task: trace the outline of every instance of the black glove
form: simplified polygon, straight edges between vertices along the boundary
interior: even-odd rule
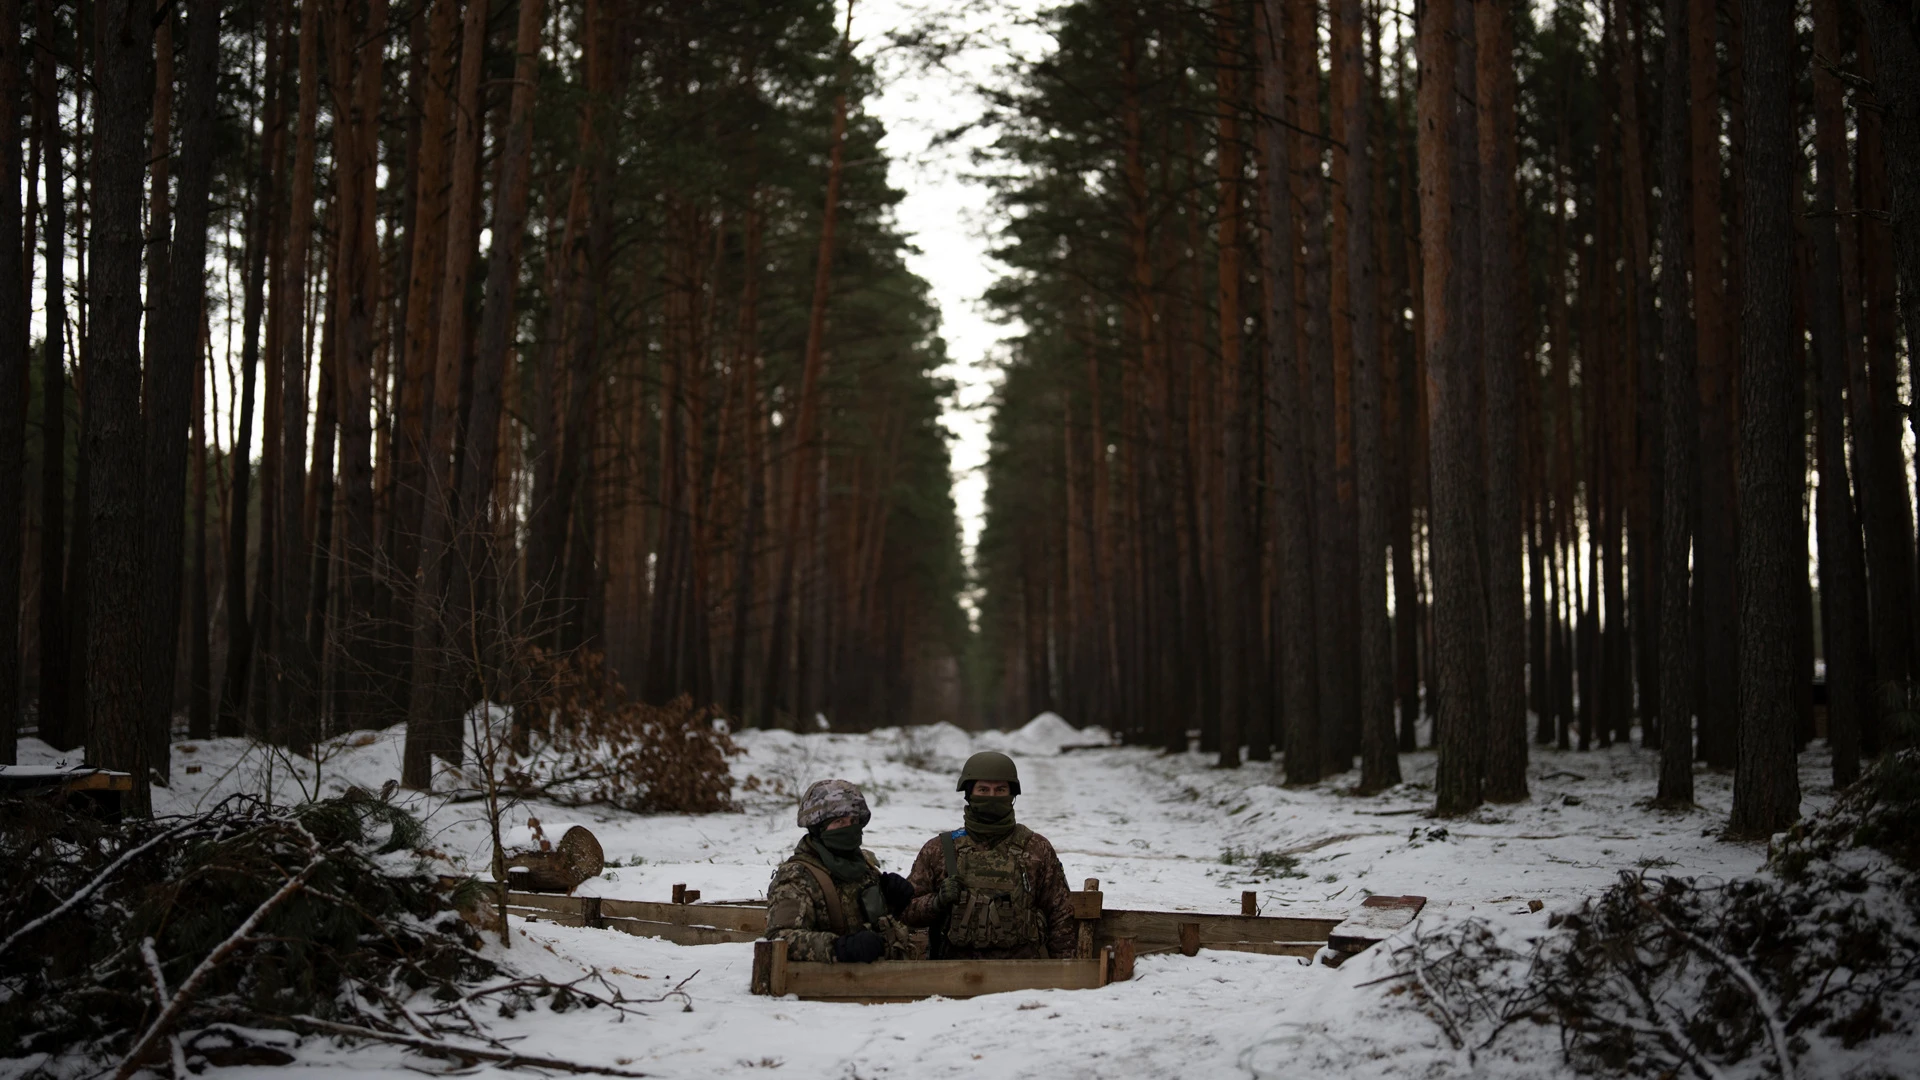
[[[951,909],[957,902],[964,888],[962,880],[957,876],[947,876],[942,882],[937,891],[937,907],[943,912]]]
[[[881,875],[880,884],[888,908],[891,913],[898,916],[915,896],[915,889],[907,879],[897,874],[888,872]]]
[[[871,930],[862,930],[836,938],[832,947],[834,957],[838,962],[853,963],[871,963],[881,956],[885,947],[885,942],[881,935]]]

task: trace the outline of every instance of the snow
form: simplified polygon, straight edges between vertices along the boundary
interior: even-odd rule
[[[1370,893],[1426,895],[1430,903],[1411,932],[1477,916],[1503,934],[1539,935],[1554,912],[1570,910],[1628,870],[1659,865],[1666,873],[1724,878],[1758,870],[1766,847],[1720,839],[1731,801],[1731,774],[1699,769],[1696,811],[1651,809],[1659,755],[1624,745],[1582,753],[1533,748],[1530,800],[1447,821],[1430,819],[1433,752],[1402,755],[1409,782],[1373,798],[1350,795],[1352,772],[1306,788],[1284,788],[1276,762],[1218,771],[1207,756],[1119,746],[1060,754],[1060,747],[1105,742],[1105,734],[1045,713],[1017,731],[970,734],[947,724],[859,734],[741,731],[735,779],[759,778],[736,814],[647,815],[536,804],[514,808],[506,822],[520,832],[536,816],[553,839],[570,823],[590,827],[604,846],[609,868],[579,893],[661,901],[681,882],[712,900],[761,898],[773,869],[796,842],[795,801],[810,781],[839,776],[861,785],[875,814],[865,837],[886,868],[904,873],[927,838],[959,823],[956,767],[975,749],[1011,752],[1022,771],[1018,818],[1052,840],[1072,882],[1098,877],[1107,907],[1236,913],[1242,889],[1255,891],[1263,914],[1345,915]],[[499,1021],[495,1035],[525,1052],[636,1069],[660,1077],[965,1077],[1533,1077],[1566,1075],[1555,1029],[1528,1025],[1473,1061],[1395,990],[1386,944],[1333,969],[1285,957],[1220,952],[1142,957],[1134,980],[1097,990],[1034,992],[870,1007],[750,996],[750,944],[679,947],[659,940],[516,920],[506,963],[560,980],[597,967],[633,998],[655,998],[684,980],[692,1011],[669,999],[622,1023],[597,1010],[535,1011]],[[397,730],[348,734],[323,745],[320,765],[231,739],[176,743],[172,788],[154,792],[159,813],[186,811],[244,789],[287,801],[355,786],[376,792],[399,775],[402,734]],[[426,822],[430,844],[471,871],[487,867],[484,804],[397,792]],[[303,1038],[299,1064],[330,1075],[404,1075],[407,1069],[444,1067],[395,1048]],[[1832,796],[1823,751],[1802,756],[1803,811],[1811,813]],[[58,755],[27,738],[22,762],[47,764]],[[202,1075],[237,1078],[268,1073],[238,1066]]]

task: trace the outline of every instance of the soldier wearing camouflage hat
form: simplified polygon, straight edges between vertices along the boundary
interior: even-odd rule
[[[904,920],[913,927],[930,927],[933,959],[1071,958],[1075,952],[1077,935],[1067,880],[1056,852],[1044,837],[1015,822],[1013,802],[1021,789],[1016,765],[1007,755],[991,751],[972,754],[962,769],[957,790],[965,793],[964,828],[933,837],[921,850],[908,878],[917,896],[907,907]]]
[[[912,956],[911,934],[899,917],[913,896],[912,885],[898,874],[881,872],[873,856],[861,848],[862,830],[872,816],[859,788],[846,780],[820,780],[809,787],[801,801],[797,823],[807,831],[792,855],[776,869],[768,890],[767,938],[789,942],[789,958],[797,961],[866,963],[879,959],[906,959]]]

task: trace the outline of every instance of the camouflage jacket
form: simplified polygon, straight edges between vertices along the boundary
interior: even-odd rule
[[[1069,885],[1056,852],[1044,837],[1034,832],[1026,842],[1027,873],[1033,889],[1032,904],[1042,921],[1043,939],[1026,946],[1006,949],[972,950],[949,949],[945,958],[960,959],[1073,958],[1077,949],[1078,927],[1073,917]],[[937,892],[947,873],[941,834],[934,836],[920,850],[909,877],[916,894],[902,917],[910,927],[933,927],[947,916],[939,910]],[[973,837],[963,835],[955,842],[963,846],[975,843]]]
[[[789,959],[796,961],[833,962],[832,944],[839,935],[834,932],[826,899],[816,876],[807,868],[808,864],[826,869],[803,837],[793,855],[776,869],[769,887],[766,938],[789,942]],[[867,877],[851,883],[836,882],[841,907],[847,922],[847,934],[870,928],[887,940],[882,959],[914,959],[910,930],[898,919],[888,915],[870,923],[864,917],[860,894],[879,883],[879,867],[870,852],[861,852],[871,870]]]

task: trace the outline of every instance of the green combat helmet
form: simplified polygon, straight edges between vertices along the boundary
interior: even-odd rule
[[[956,790],[966,792],[970,790],[970,786],[975,780],[1009,781],[1011,795],[1020,795],[1020,783],[1015,762],[1003,752],[983,751],[971,755],[963,767]]]

